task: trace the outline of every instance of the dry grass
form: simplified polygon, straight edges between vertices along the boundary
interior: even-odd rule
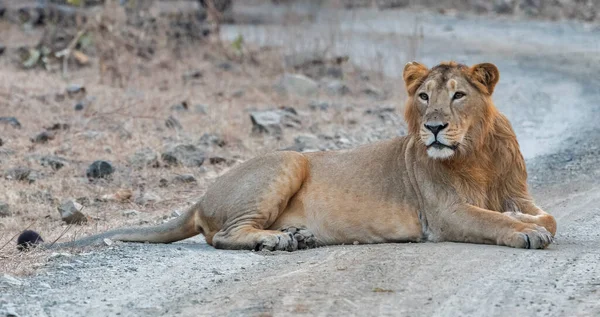
[[[343,96],[331,96],[322,91],[317,96],[305,97],[278,93],[273,87],[284,71],[282,49],[256,49],[245,44],[246,57],[229,59],[225,56],[238,56],[230,44],[212,44],[203,42],[178,48],[176,54],[168,44],[161,45],[152,59],[146,60],[124,50],[119,50],[119,72],[126,74],[121,85],[112,81],[102,81],[98,58],[93,58],[91,67],[69,69],[68,77],[42,70],[22,70],[7,56],[0,58],[0,116],[14,116],[22,123],[21,130],[0,123],[0,135],[4,143],[0,148],[0,164],[2,172],[17,167],[30,167],[36,174],[36,182],[30,183],[0,178],[0,200],[9,204],[13,216],[0,219],[0,247],[7,244],[0,252],[0,271],[15,274],[29,274],[46,261],[49,253],[39,251],[19,253],[12,238],[27,227],[42,233],[46,241],[56,240],[68,226],[61,220],[56,208],[62,200],[86,197],[91,203],[83,210],[89,218],[88,224],[69,227],[61,240],[67,240],[117,227],[160,223],[175,210],[183,210],[198,199],[215,177],[227,171],[230,166],[205,164],[203,168],[165,167],[136,170],[127,161],[137,150],[148,147],[160,153],[168,144],[195,143],[203,133],[221,134],[228,144],[214,153],[240,162],[259,154],[290,146],[295,136],[302,134],[356,136],[351,145],[372,141],[382,136],[396,134],[400,126],[382,123],[376,116],[365,116],[363,111],[383,105],[399,106],[403,97],[398,82],[387,81],[371,70],[361,70],[347,63],[343,68],[345,81],[353,93]],[[301,129],[285,129],[283,139],[252,135],[248,110],[272,108],[291,105],[299,112],[302,122]],[[120,189],[131,189],[137,196],[141,191],[151,192],[161,197],[159,202],[144,206],[135,204],[133,200],[124,202],[104,202],[95,200]],[[71,82],[86,85],[87,95],[96,98],[82,111],[74,111],[75,99],[56,99]],[[117,170],[111,179],[91,182],[85,177],[85,170],[91,162],[99,159],[111,161]],[[35,43],[29,38],[41,35],[35,32],[27,34],[15,25],[0,24],[2,40],[15,47],[24,43]],[[56,131],[54,139],[44,144],[35,144],[29,139],[56,123],[70,124],[69,130]],[[55,155],[68,159],[68,165],[57,171],[40,165],[37,158],[42,155]],[[199,182],[194,184],[159,187],[160,179],[170,180],[177,174],[193,174]],[[389,96],[387,100],[375,100],[362,92],[366,76],[370,77],[369,84],[385,90]],[[348,106],[324,111],[311,111],[308,104],[315,100]],[[183,126],[183,130],[168,129],[164,121],[170,116],[177,118]],[[202,71],[202,78],[186,82],[181,76],[191,70]],[[188,111],[174,111],[170,107],[184,100],[190,106]],[[122,210],[134,209],[140,212],[139,216],[125,217]],[[208,105],[206,114],[193,110],[197,104]],[[224,61],[232,66],[229,71],[218,66]],[[387,130],[373,137],[369,133],[375,130]]]

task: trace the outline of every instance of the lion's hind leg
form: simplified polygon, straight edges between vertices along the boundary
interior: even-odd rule
[[[265,250],[274,251],[295,251],[298,247],[298,242],[290,232],[257,229],[249,225],[244,225],[228,230],[223,230],[216,233],[212,240],[214,248],[223,249],[251,249],[257,251]]]

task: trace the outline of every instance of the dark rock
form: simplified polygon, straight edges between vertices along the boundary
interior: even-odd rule
[[[35,138],[31,139],[31,142],[39,144],[43,144],[49,142],[47,141],[52,140],[54,139],[54,135],[51,133],[47,131],[42,131],[44,132],[39,133]]]
[[[319,110],[323,111],[327,111],[330,107],[330,103],[329,103],[325,101],[311,101],[309,104],[309,108],[314,111]]]
[[[233,66],[231,63],[227,62],[222,62],[218,64],[217,63],[217,67],[222,70],[227,71],[228,71],[232,70]]]
[[[210,164],[215,165],[228,162],[229,161],[225,158],[220,156],[211,156],[209,159]]]
[[[71,127],[70,126],[69,124],[61,123],[56,123],[51,126],[47,127],[45,127],[46,130],[51,131],[63,130],[67,130]]]
[[[87,170],[86,173],[87,178],[91,179],[94,178],[105,178],[109,176],[114,173],[114,169],[111,163],[107,161],[99,160],[97,160],[90,165]]]
[[[378,9],[385,9],[402,8],[407,6],[410,4],[410,0],[377,0],[376,3]]]
[[[5,50],[6,50],[6,46],[2,44],[0,44],[0,55],[4,54]]]
[[[205,158],[205,152],[195,146],[191,144],[180,144],[171,147],[162,153],[161,157],[164,162],[169,165],[182,165],[188,167],[197,167],[201,166],[204,162]]]
[[[132,157],[130,157],[129,162],[133,167],[139,169],[147,167],[151,167],[156,168],[160,166],[158,158],[158,154],[150,148],[146,147],[134,153]]]
[[[87,97],[80,99],[75,105],[73,110],[80,111],[89,106],[95,99],[95,97]]]
[[[12,215],[12,212],[11,212],[8,204],[4,202],[0,201],[0,218],[4,217],[8,217]]]
[[[172,183],[176,184],[179,183],[193,183],[197,182],[196,178],[193,175],[189,174],[181,174],[183,175],[178,175],[173,178]]]
[[[21,128],[21,125],[19,121],[14,117],[0,117],[0,124],[7,124],[12,126],[15,128]]]
[[[44,156],[40,158],[40,164],[43,166],[52,168],[52,170],[58,170],[65,166],[66,162],[66,160],[62,158],[55,156]]]
[[[3,138],[2,140],[0,137],[0,146],[3,146],[4,144]]]
[[[17,240],[17,249],[20,251],[25,251],[29,249],[33,246],[40,243],[43,243],[44,241],[38,233],[34,231],[30,230],[24,230],[19,236]]]
[[[159,181],[159,187],[163,188],[168,186],[168,180],[163,178],[162,177]]]
[[[495,0],[494,3],[493,9],[495,13],[502,14],[512,14],[514,11],[514,5],[515,1],[513,0]]]
[[[72,200],[67,200],[57,207],[57,209],[61,215],[61,219],[68,224],[78,224],[87,222],[87,218],[82,212],[84,207],[80,204]]]
[[[169,116],[165,122],[165,126],[168,128],[178,130],[184,129],[183,128],[181,124],[177,119],[172,116]]]
[[[80,111],[84,109],[84,104],[81,102],[77,102],[75,106],[74,105],[74,110],[76,111]]]

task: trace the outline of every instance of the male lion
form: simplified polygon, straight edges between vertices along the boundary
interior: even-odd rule
[[[535,205],[527,189],[525,165],[515,135],[507,118],[498,112],[490,98],[499,79],[498,69],[493,64],[485,63],[470,67],[452,62],[443,63],[431,69],[413,61],[406,65],[403,75],[408,95],[405,114],[409,129],[408,135],[349,150],[311,153],[277,152],[249,160],[220,177],[207,191],[203,197],[182,216],[168,223],[154,227],[117,229],[71,242],[49,245],[45,247],[66,247],[96,244],[106,239],[134,242],[171,243],[202,233],[209,245],[223,249],[288,250],[335,244],[437,241],[449,241],[494,244],[520,248],[543,249],[552,242],[556,229],[555,219]]]

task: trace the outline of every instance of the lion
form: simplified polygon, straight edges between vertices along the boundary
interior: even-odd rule
[[[556,230],[556,219],[536,206],[528,191],[526,167],[514,132],[507,118],[498,111],[492,101],[492,94],[499,79],[499,72],[495,64],[483,63],[469,67],[455,62],[444,62],[430,69],[416,61],[405,65],[403,77],[408,95],[405,107],[405,119],[408,125],[408,135],[346,150],[304,153],[281,151],[250,159],[219,177],[200,199],[181,216],[167,223],[152,227],[117,229],[70,242],[40,245],[47,248],[76,247],[99,244],[106,238],[126,242],[171,243],[203,233],[207,243],[218,249],[277,250],[289,251],[329,245],[404,242],[446,241],[502,245],[516,248],[541,249],[552,243]]]

